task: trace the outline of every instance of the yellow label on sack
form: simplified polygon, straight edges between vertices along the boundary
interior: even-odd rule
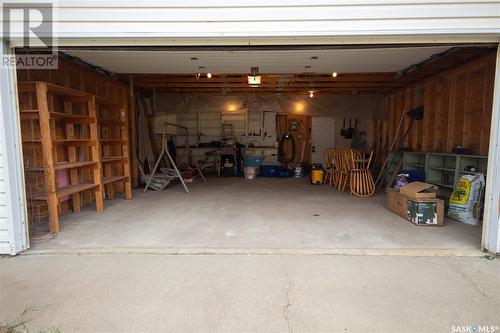
[[[472,182],[467,179],[463,178],[461,178],[458,182],[450,198],[450,203],[455,204],[464,205],[467,203],[470,193],[471,187],[471,183]]]

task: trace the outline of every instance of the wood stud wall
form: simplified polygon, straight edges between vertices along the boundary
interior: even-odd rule
[[[486,55],[466,63],[393,92],[384,97],[384,115],[374,120],[375,150],[380,153],[383,148],[389,146],[396,132],[402,113],[420,106],[424,106],[424,119],[414,123],[401,147],[415,151],[438,152],[451,152],[454,146],[460,146],[469,149],[471,155],[487,155],[489,142],[494,80],[495,58],[495,52]],[[403,129],[408,128],[409,118],[405,116]]]

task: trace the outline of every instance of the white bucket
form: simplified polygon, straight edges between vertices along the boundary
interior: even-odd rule
[[[246,180],[254,180],[256,177],[256,167],[250,166],[244,168],[244,176]]]
[[[303,168],[301,166],[297,166],[295,167],[294,176],[295,178],[299,178],[302,177],[303,173]]]

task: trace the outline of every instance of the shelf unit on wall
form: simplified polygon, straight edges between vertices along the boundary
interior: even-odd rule
[[[403,170],[420,170],[425,172],[425,181],[438,186],[443,189],[452,191],[454,186],[462,175],[467,174],[483,173],[486,177],[487,169],[487,156],[471,155],[465,155],[445,153],[413,152],[403,152]],[[467,171],[470,167],[474,167],[476,171]]]
[[[95,101],[98,117],[99,139],[101,150],[101,162],[103,173],[103,183],[105,190],[106,199],[113,199],[118,186],[121,184],[125,199],[129,200],[132,199],[132,193],[129,154],[129,149],[128,122],[123,105],[102,97],[95,96]]]
[[[22,124],[23,150],[27,186],[33,186],[37,189],[27,188],[28,203],[39,202],[46,202],[48,213],[50,231],[55,233],[59,232],[59,204],[71,197],[73,212],[79,212],[81,206],[80,193],[87,191],[93,191],[97,211],[104,210],[100,165],[100,149],[98,140],[97,121],[93,96],[84,92],[41,81],[19,83],[20,111]]]

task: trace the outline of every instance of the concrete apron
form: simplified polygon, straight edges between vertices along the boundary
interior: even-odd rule
[[[61,254],[88,255],[111,254],[142,254],[165,255],[327,255],[350,256],[397,256],[420,257],[483,257],[488,255],[479,249],[397,249],[393,248],[387,249],[354,248],[338,249],[316,248],[296,248],[292,249],[278,248],[274,249],[256,248],[156,248],[134,247],[112,247],[106,248],[84,248],[33,250],[28,250],[19,254],[28,256],[37,255],[56,255]]]

